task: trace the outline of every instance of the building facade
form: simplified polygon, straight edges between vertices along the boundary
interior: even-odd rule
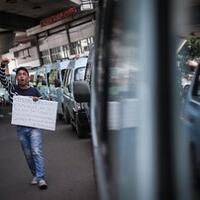
[[[83,56],[88,55],[89,47],[94,41],[95,19],[95,10],[92,6],[92,9],[85,11],[81,11],[80,7],[75,7],[67,9],[67,10],[48,17],[42,20],[39,25],[31,28],[26,31],[26,34],[29,39],[25,42],[21,43],[14,47],[9,50],[10,54],[14,55],[13,62],[14,60],[14,67],[25,66],[29,68],[29,69],[41,67],[44,65],[54,64],[70,58]]]

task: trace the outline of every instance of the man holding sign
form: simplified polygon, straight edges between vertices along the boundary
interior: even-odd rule
[[[45,174],[44,159],[42,147],[43,147],[42,142],[42,133],[41,129],[37,128],[29,127],[27,126],[17,125],[17,135],[20,141],[22,149],[29,167],[31,172],[33,176],[33,180],[31,182],[32,185],[37,185],[41,189],[47,189],[47,184],[45,180]],[[37,89],[29,86],[29,74],[28,70],[24,67],[21,67],[17,68],[16,73],[16,79],[18,83],[17,85],[12,84],[11,82],[6,79],[5,70],[7,66],[8,62],[8,60],[4,60],[1,62],[0,71],[0,80],[3,85],[8,91],[10,96],[10,100],[13,101],[13,96],[17,95],[26,96],[32,97],[32,100],[36,102],[37,101],[41,98],[41,96]],[[29,113],[22,113],[25,115],[29,115]]]

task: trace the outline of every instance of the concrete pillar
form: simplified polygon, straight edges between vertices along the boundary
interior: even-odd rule
[[[8,52],[9,50],[12,46],[14,41],[15,35],[16,34],[10,31],[5,31],[7,32],[0,32],[0,55],[1,55]]]
[[[40,65],[41,66],[44,64],[43,61],[39,47],[38,36],[37,34],[35,37],[35,41],[36,45],[37,53]]]

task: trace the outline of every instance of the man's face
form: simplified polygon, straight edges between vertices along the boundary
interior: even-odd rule
[[[16,80],[18,81],[19,86],[23,86],[21,87],[28,85],[29,80],[29,76],[27,72],[23,70],[19,70],[16,76]]]

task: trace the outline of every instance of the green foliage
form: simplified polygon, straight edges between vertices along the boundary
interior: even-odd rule
[[[188,57],[190,59],[196,59],[200,57],[200,37],[193,37],[191,38],[190,38],[186,44],[187,44],[188,54],[187,58]]]
[[[190,69],[187,64],[188,60],[197,60],[197,62],[200,58],[200,37],[193,37],[189,38],[182,48],[178,54],[178,67],[182,75],[183,76],[189,73],[191,73]]]

